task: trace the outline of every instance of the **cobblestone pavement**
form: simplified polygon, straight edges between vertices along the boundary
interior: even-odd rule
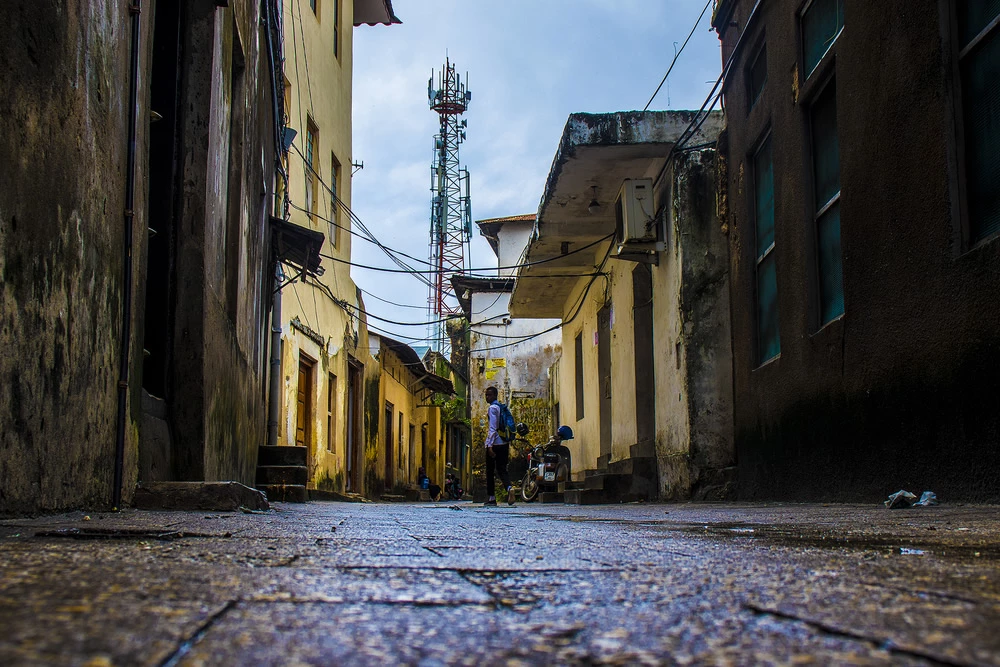
[[[887,510],[877,506],[642,504],[595,507],[523,505],[487,509],[469,504],[316,504],[279,504],[264,514],[127,511],[117,515],[80,513],[0,522],[0,664],[170,665],[223,664],[736,664],[817,662],[823,664],[1000,664],[1000,508],[980,506]]]

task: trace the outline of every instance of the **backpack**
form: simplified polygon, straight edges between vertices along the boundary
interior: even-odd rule
[[[516,423],[512,414],[507,406],[502,403],[498,403],[500,410],[497,433],[505,443],[514,440],[516,436]]]

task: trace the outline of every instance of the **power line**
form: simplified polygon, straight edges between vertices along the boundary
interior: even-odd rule
[[[379,241],[370,234],[361,234],[335,221],[298,206],[291,204],[293,208],[324,221],[355,236],[359,237],[378,246],[386,252],[403,257],[426,266],[435,266],[434,264],[390,247]],[[569,251],[558,256],[547,259],[521,263],[507,266],[481,267],[466,269],[469,272],[512,270],[558,261],[564,257],[580,253],[593,247],[606,240],[611,238],[614,234],[609,234],[583,246]],[[331,189],[327,185],[305,158],[298,147],[292,143],[292,147],[302,160],[307,168],[312,170],[317,179],[354,222],[361,223],[360,219],[340,197]],[[438,273],[438,271],[426,271],[422,273]]]
[[[395,306],[404,308],[417,309],[423,311],[427,309],[426,305],[421,306],[417,306],[409,304],[403,304],[391,301],[378,296],[358,286],[358,288],[361,292],[379,301]]]
[[[647,110],[654,99],[667,79],[679,57],[688,43],[701,21],[712,1],[708,0],[691,30],[681,47],[675,54],[666,72],[661,81],[644,107],[643,111]]]

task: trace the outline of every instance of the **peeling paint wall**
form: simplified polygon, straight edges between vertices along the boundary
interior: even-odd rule
[[[9,32],[0,47],[0,160],[0,312],[0,434],[0,512],[49,510],[110,503],[113,476],[123,257],[125,170],[128,112],[130,23],[125,4],[90,1],[12,0],[0,4],[0,21]],[[130,393],[126,442],[125,497],[128,501],[136,476],[139,393]],[[141,186],[137,188],[134,278],[142,275],[141,244],[145,205]],[[141,67],[148,65],[148,24],[143,24]],[[145,125],[139,125],[138,165],[144,165]],[[133,369],[142,355],[133,326]]]
[[[472,296],[473,331],[470,335],[470,358],[469,379],[472,433],[472,466],[482,471],[485,463],[482,452],[487,432],[485,390],[489,385],[498,387],[500,401],[506,403],[517,421],[522,421],[529,426],[528,441],[536,443],[545,442],[551,434],[552,411],[548,371],[561,355],[560,340],[562,336],[558,328],[560,321],[547,319],[509,319],[508,311],[509,293],[481,292]],[[544,332],[540,336],[511,345],[515,340]],[[485,480],[474,475],[474,484],[483,485]]]

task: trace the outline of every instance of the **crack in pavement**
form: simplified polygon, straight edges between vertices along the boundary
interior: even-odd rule
[[[181,643],[177,649],[173,653],[160,663],[160,667],[175,667],[208,632],[215,623],[223,617],[226,613],[240,602],[240,598],[227,601],[222,608],[207,619],[188,639]]]

